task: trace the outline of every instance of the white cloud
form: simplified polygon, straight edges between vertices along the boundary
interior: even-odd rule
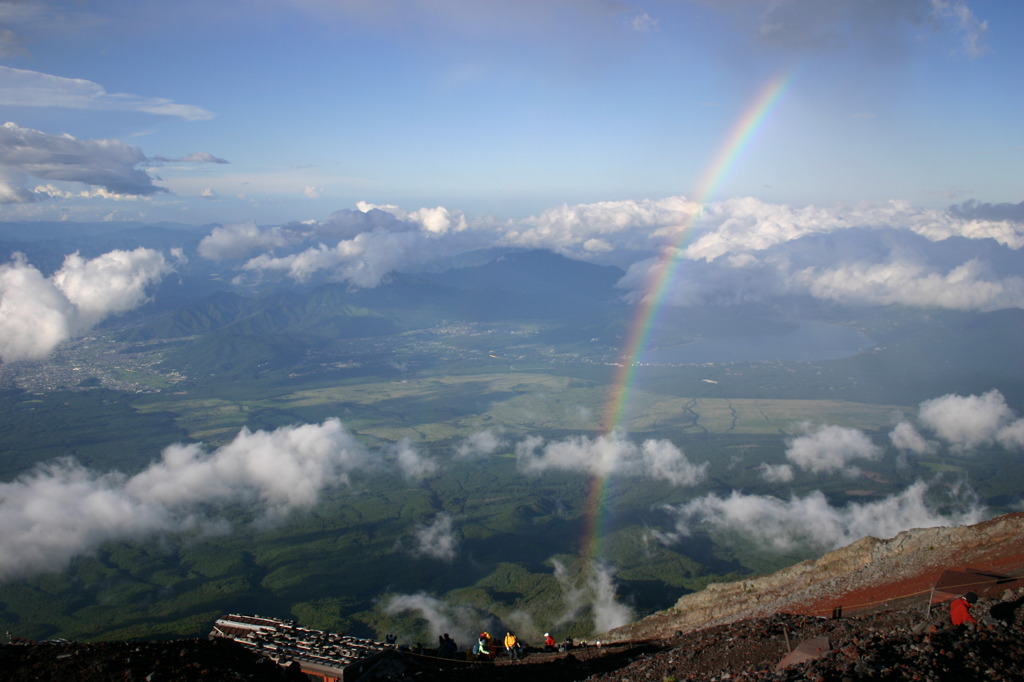
[[[1024,419],[1018,419],[1001,428],[996,435],[997,440],[1007,449],[1016,450],[1020,450],[1024,449]]]
[[[459,544],[459,537],[453,526],[453,521],[450,514],[442,512],[437,514],[430,523],[418,524],[413,533],[414,543],[413,554],[448,562],[453,561],[457,556]]]
[[[422,208],[412,211],[406,211],[397,206],[391,205],[377,205],[361,201],[357,203],[357,207],[361,212],[366,213],[375,209],[391,214],[400,221],[413,223],[429,233],[442,234],[449,232],[458,232],[467,229],[468,223],[466,216],[462,212],[451,210],[441,206],[430,208]]]
[[[845,302],[918,306],[936,306],[951,309],[989,311],[1014,307],[1024,307],[1024,277],[1014,276],[995,278],[988,276],[982,263],[976,260],[970,260],[945,273],[917,263],[905,261],[894,261],[878,264],[860,262],[833,268],[808,268],[795,274],[794,281],[804,286],[816,298]]]
[[[180,104],[164,98],[148,98],[122,93],[108,93],[98,84],[84,79],[66,78],[28,70],[0,66],[0,100],[9,106],[51,107],[81,110],[126,111],[136,111],[194,121],[214,118],[213,114],[197,106]]]
[[[417,612],[427,623],[431,638],[435,640],[447,632],[462,649],[468,649],[470,644],[476,640],[477,633],[486,630],[493,632],[497,631],[493,617],[479,613],[470,607],[451,605],[426,593],[421,592],[413,594],[391,595],[384,600],[383,611],[388,614],[398,614],[406,612]]]
[[[787,464],[773,465],[763,463],[760,468],[762,479],[771,483],[785,483],[794,480],[794,471],[792,466]]]
[[[417,233],[376,231],[359,233],[352,239],[339,241],[333,246],[319,244],[300,253],[277,257],[264,254],[256,257],[244,264],[243,270],[257,272],[282,272],[296,281],[305,282],[318,272],[327,272],[332,279],[348,282],[357,286],[371,288],[377,286],[383,277],[396,268],[409,262],[422,252],[420,248],[422,238]]]
[[[138,306],[146,300],[146,288],[161,279],[173,269],[160,252],[144,248],[138,248],[132,251],[114,250],[87,261],[76,253],[67,256],[62,266],[51,278],[56,286],[78,310],[80,324],[91,327],[111,315],[125,312]]]
[[[407,479],[418,479],[435,473],[437,469],[437,463],[421,455],[408,438],[404,438],[392,447],[392,452],[398,469]]]
[[[44,358],[61,343],[97,324],[111,315],[121,313],[136,307],[145,301],[146,288],[161,279],[173,269],[161,253],[149,249],[140,248],[132,251],[112,251],[90,260],[83,259],[77,253],[66,256],[63,266],[48,279],[16,253],[11,264],[0,265],[0,359],[7,361]]]
[[[858,460],[876,460],[882,455],[882,449],[872,443],[869,437],[862,430],[831,425],[818,427],[806,435],[791,439],[787,445],[786,458],[800,468],[817,474],[841,472],[848,475],[855,475],[860,470],[850,466],[851,462]]]
[[[781,552],[798,549],[819,551],[845,546],[865,536],[888,538],[911,528],[972,524],[982,520],[984,513],[968,491],[961,491],[952,511],[939,511],[947,507],[929,501],[929,486],[919,480],[902,492],[878,501],[836,507],[830,504],[823,493],[817,490],[804,497],[793,496],[786,500],[770,496],[748,495],[735,491],[726,497],[710,494],[674,508],[668,508],[678,517],[674,531],[654,534],[658,539],[669,544],[691,535],[696,526],[706,527],[712,531],[724,531],[741,535],[764,549]]]
[[[37,571],[60,570],[74,557],[92,550],[103,542],[133,539],[159,533],[197,528],[223,528],[227,522],[216,514],[228,505],[247,504],[262,523],[274,521],[292,512],[313,507],[324,489],[347,484],[349,473],[372,465],[366,451],[335,418],[322,423],[283,427],[271,432],[242,430],[232,442],[210,453],[198,444],[174,444],[164,450],[160,459],[130,478],[120,473],[95,473],[68,459],[41,466],[12,482],[0,484],[0,581]]]
[[[632,621],[634,617],[633,609],[618,600],[617,589],[614,579],[615,572],[613,567],[605,563],[590,561],[583,566],[581,574],[574,577],[560,561],[553,560],[554,576],[559,584],[565,609],[556,622],[561,625],[576,620],[589,611],[593,619],[595,632],[605,632]]]
[[[620,201],[558,206],[521,221],[467,220],[462,213],[441,207],[407,210],[397,206],[359,202],[356,210],[340,210],[322,222],[295,223],[273,228],[217,228],[203,241],[201,253],[210,258],[256,254],[242,268],[251,277],[279,275],[303,282],[321,276],[363,287],[376,287],[389,272],[407,270],[466,251],[497,246],[550,249],[572,258],[628,267],[619,285],[633,301],[647,292],[667,266],[673,269],[661,300],[670,306],[729,305],[761,300],[771,296],[798,294],[853,303],[937,306],[958,309],[987,310],[1024,305],[1024,283],[1011,252],[1024,248],[1024,224],[1007,218],[1013,213],[972,204],[949,210],[919,210],[902,201],[846,208],[800,207],[772,204],[751,198],[736,198],[702,207],[682,196],[656,200]],[[955,238],[970,240],[965,248],[954,251],[942,243]]]
[[[14,261],[7,265],[0,265],[0,358],[5,362],[24,359],[38,359],[46,356],[61,343],[71,337],[77,318],[75,307],[54,284],[16,254]]]
[[[592,439],[584,436],[546,443],[537,436],[528,437],[516,445],[517,464],[525,473],[540,473],[550,469],[582,472],[601,477],[613,474],[661,479],[680,486],[696,484],[706,476],[707,464],[695,465],[689,462],[684,453],[669,441],[649,439],[639,447],[627,439],[623,431],[616,429],[611,433]]]
[[[520,246],[546,248],[569,254],[584,255],[591,251],[604,252],[609,242],[613,242],[617,248],[650,251],[683,231],[700,211],[698,204],[683,197],[670,197],[657,200],[633,200],[601,202],[592,204],[566,205],[546,210],[539,215],[507,227],[502,239],[503,243]]]
[[[204,237],[198,245],[198,252],[201,257],[211,260],[219,260],[245,257],[258,250],[284,247],[295,241],[295,237],[281,227],[261,228],[251,221],[243,223],[232,223],[213,228],[210,234]]]
[[[685,249],[686,257],[693,260],[714,260],[727,254],[749,251],[761,251],[776,245],[818,233],[826,233],[856,225],[844,215],[831,209],[812,206],[796,208],[785,205],[772,204],[750,197],[728,199],[730,200],[708,206],[699,226],[695,230],[701,234]]]
[[[494,430],[486,430],[473,433],[457,446],[455,450],[455,457],[459,459],[474,459],[488,456],[492,454],[499,448],[505,445],[504,441]]]
[[[1000,391],[992,390],[980,396],[975,395],[965,396],[950,394],[922,402],[919,407],[919,420],[958,451],[968,451],[979,446],[991,444],[1000,439],[1012,446],[1015,442],[1015,435],[1020,426],[1014,421],[1015,417]]]
[[[927,454],[934,451],[936,445],[924,438],[910,422],[902,421],[895,427],[890,434],[890,441],[896,448],[919,455]]]
[[[266,517],[279,517],[297,509],[308,509],[317,503],[319,494],[325,487],[348,484],[350,472],[370,466],[365,448],[348,433],[338,419],[332,418],[321,423],[282,427],[270,432],[242,429],[232,442],[208,455],[200,444],[176,444],[165,449],[160,460],[130,479],[125,486],[127,491],[138,498],[157,502],[171,509],[226,500],[254,498]]]
[[[613,567],[606,565],[599,565],[594,568],[589,583],[593,596],[592,608],[595,632],[605,632],[631,622],[634,618],[634,612],[632,608],[618,600]]]

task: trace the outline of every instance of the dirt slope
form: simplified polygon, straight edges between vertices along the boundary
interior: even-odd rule
[[[678,632],[686,632],[745,619],[766,617],[781,612],[830,617],[834,608],[842,606],[844,615],[852,615],[917,603],[923,609],[929,600],[932,586],[945,570],[979,569],[1010,576],[1024,575],[1024,513],[1013,513],[971,526],[908,530],[888,540],[867,537],[815,560],[806,561],[767,576],[734,582],[713,584],[703,591],[683,596],[672,608],[603,635],[602,640],[610,642],[661,639]]]

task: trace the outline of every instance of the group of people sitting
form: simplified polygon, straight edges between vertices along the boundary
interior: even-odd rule
[[[473,648],[472,653],[480,659],[493,660],[499,653],[494,640],[489,632],[485,631],[479,634],[477,642]],[[505,652],[511,661],[519,661],[524,654],[525,646],[514,632],[510,630],[507,631],[502,643]],[[550,633],[544,632],[544,652],[564,651],[572,647],[573,641],[569,638],[560,647]]]

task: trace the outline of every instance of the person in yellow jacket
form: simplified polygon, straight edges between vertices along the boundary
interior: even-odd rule
[[[517,636],[512,631],[508,631],[504,639],[504,644],[511,661],[519,661],[520,645]]]

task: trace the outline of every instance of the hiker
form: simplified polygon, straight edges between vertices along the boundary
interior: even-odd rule
[[[478,655],[481,659],[489,659],[493,656],[490,650],[490,644],[491,638],[489,633],[485,631],[481,633],[474,648],[474,653]]]
[[[545,639],[544,641],[545,651],[556,651],[556,642],[550,634],[546,632],[544,635]]]
[[[510,660],[515,661],[519,661],[519,652],[520,644],[516,635],[512,631],[508,631],[504,639],[504,644]]]
[[[949,612],[950,620],[953,626],[959,626],[966,623],[977,625],[977,620],[970,614],[970,607],[977,602],[978,598],[974,592],[969,592],[964,595],[953,600],[949,606]]]
[[[439,637],[439,657],[450,659],[456,656],[458,649],[456,642],[450,637],[448,633],[444,633],[444,635]]]

